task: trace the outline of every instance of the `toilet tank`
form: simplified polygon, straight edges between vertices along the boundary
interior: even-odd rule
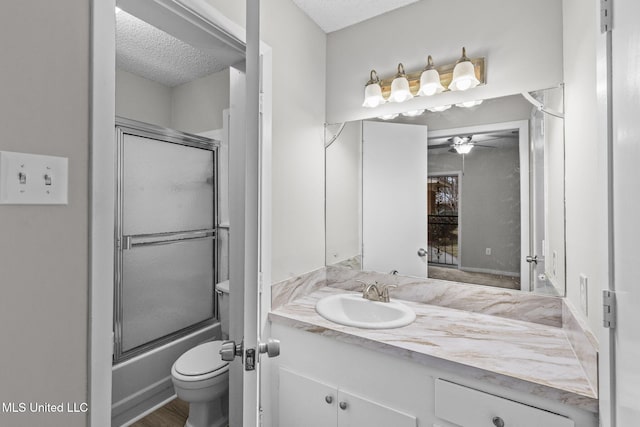
[[[229,333],[229,281],[227,280],[216,284],[215,288],[218,295],[219,319],[221,324],[222,338],[224,339],[228,339]]]

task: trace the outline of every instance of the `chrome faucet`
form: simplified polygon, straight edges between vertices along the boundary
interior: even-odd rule
[[[369,300],[373,301],[382,302],[390,302],[389,292],[389,288],[394,288],[398,286],[394,285],[381,285],[377,282],[373,283],[368,283],[358,280],[357,281],[363,284],[363,293],[362,297]]]

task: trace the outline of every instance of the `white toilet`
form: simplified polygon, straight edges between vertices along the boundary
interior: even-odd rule
[[[181,399],[189,403],[189,417],[184,427],[225,427],[228,422],[228,362],[222,361],[219,352],[223,341],[210,341],[199,345],[189,350],[179,357],[173,365],[171,370],[172,380],[177,396]],[[215,285],[218,295],[220,319],[223,338],[228,337],[229,293],[229,282],[225,281]]]

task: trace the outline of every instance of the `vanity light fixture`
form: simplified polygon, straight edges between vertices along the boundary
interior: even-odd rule
[[[413,110],[405,112],[402,113],[403,116],[408,117],[416,117],[421,115],[426,110],[422,109],[420,110]]]
[[[462,47],[462,56],[456,63],[434,67],[433,58],[429,55],[427,59],[427,64],[425,68],[416,72],[406,73],[402,63],[398,64],[398,69],[393,78],[379,79],[375,71],[371,71],[370,78],[365,87],[365,98],[362,106],[370,108],[374,108],[387,101],[399,103],[409,100],[415,96],[432,96],[445,91],[462,91],[486,83],[485,72],[485,58],[475,58],[471,59],[466,56],[466,49]]]
[[[427,109],[432,112],[441,112],[449,109],[453,106],[451,105],[441,105],[443,106],[439,106],[428,108]]]
[[[468,108],[469,108],[482,104],[483,100],[477,100],[473,101],[468,101],[456,104],[457,107]]]
[[[395,102],[397,103],[406,101],[410,99],[414,96],[410,91],[409,81],[407,79],[403,64],[399,62],[398,67],[398,71],[393,80],[391,86],[391,93],[388,100],[391,102]]]
[[[433,62],[431,55],[429,55],[427,61],[427,65],[422,73],[420,77],[420,88],[417,96],[431,96],[435,94],[439,93],[445,90],[444,86],[442,86],[439,73],[435,68]]]
[[[476,77],[475,72],[475,68],[472,62],[466,55],[466,48],[462,47],[462,57],[457,61],[453,71],[453,75],[452,80],[448,87],[452,91],[462,91],[470,89],[477,86],[480,82]]]
[[[389,114],[381,116],[379,116],[379,119],[386,120],[391,120],[396,118],[400,114],[396,113],[394,114]]]
[[[364,107],[373,108],[378,106],[386,102],[383,96],[382,97],[382,92],[379,79],[375,70],[371,70],[370,75],[370,79],[367,83],[365,87],[365,94],[364,101],[362,105]]]

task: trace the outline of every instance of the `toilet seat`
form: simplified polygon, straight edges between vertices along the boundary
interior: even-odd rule
[[[222,341],[211,341],[199,345],[189,350],[177,359],[172,368],[172,375],[177,379],[183,381],[201,381],[224,374],[229,371],[228,362],[222,361],[219,353],[222,345]]]

